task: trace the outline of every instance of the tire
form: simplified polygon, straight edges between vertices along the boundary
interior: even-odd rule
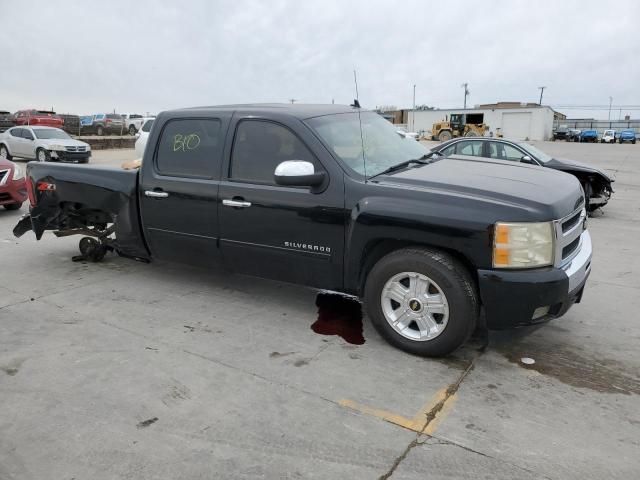
[[[134,136],[137,132],[137,130],[134,125],[130,125],[128,131],[128,133],[132,136]]]
[[[82,256],[86,259],[94,262],[98,262],[102,260],[106,254],[107,250],[99,241],[91,237],[82,237],[79,242],[79,249]]]
[[[438,140],[442,142],[450,140],[452,138],[452,134],[450,131],[446,130],[442,131],[438,134]]]
[[[88,158],[83,158],[78,160],[78,163],[81,164],[85,164],[89,162],[89,158],[87,157]]]
[[[636,140],[632,140],[631,144],[632,142],[632,144],[636,144]]]
[[[96,134],[99,136],[103,136],[104,134],[104,130],[102,126],[98,126],[96,130]]]
[[[8,160],[12,160],[12,156],[9,152],[7,147],[3,144],[0,144],[0,158],[5,158]]]
[[[469,131],[463,135],[466,137],[475,137],[478,135],[473,131]]]
[[[48,151],[42,148],[38,148],[36,152],[36,160],[40,162],[47,162],[51,160],[51,159],[50,155]]]
[[[21,202],[22,203],[17,203],[4,205],[4,208],[7,210],[18,210],[22,207],[23,203]]]
[[[398,250],[386,255],[374,265],[367,278],[364,296],[367,313],[377,331],[391,344],[409,353],[421,356],[436,357],[447,355],[462,345],[475,329],[479,313],[479,303],[475,285],[469,272],[459,261],[447,254],[436,250],[416,247]],[[412,282],[426,293],[410,293]],[[422,305],[426,294],[433,302],[431,308]],[[402,303],[391,298],[396,294]],[[433,308],[432,312],[425,313],[425,309]],[[429,328],[424,330],[426,320]],[[439,294],[440,302],[436,299]]]

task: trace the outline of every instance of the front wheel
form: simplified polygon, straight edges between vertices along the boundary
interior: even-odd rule
[[[134,136],[137,132],[137,131],[134,125],[131,125],[128,130],[128,131],[131,136]]]
[[[1,146],[0,144],[0,158],[4,158],[8,160],[11,160],[12,158],[7,148],[3,143]]]
[[[452,134],[450,131],[446,130],[445,131],[441,131],[438,135],[438,140],[442,142],[450,140],[452,138]]]
[[[21,203],[17,203],[4,205],[4,208],[7,210],[17,210],[21,208],[22,206],[22,201]]]
[[[103,136],[104,132],[104,130],[102,126],[98,126],[96,132],[98,136]]]
[[[38,148],[36,153],[36,157],[37,161],[41,162],[45,162],[50,161],[50,155],[48,151],[42,148]]]
[[[479,305],[475,285],[468,270],[456,259],[440,251],[420,248],[408,248],[393,252],[382,258],[373,268],[368,276],[365,289],[365,303],[368,314],[376,330],[391,344],[405,351],[416,355],[434,357],[447,355],[463,344],[474,330],[479,312]]]

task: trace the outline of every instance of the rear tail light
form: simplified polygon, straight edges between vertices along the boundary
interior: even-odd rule
[[[26,180],[26,184],[27,192],[29,200],[31,207],[35,207],[37,204],[37,198],[35,193],[32,179],[31,179],[27,177]]]

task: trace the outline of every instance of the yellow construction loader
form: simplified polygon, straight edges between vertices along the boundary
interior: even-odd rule
[[[474,136],[484,136],[489,129],[489,127],[483,123],[483,114],[451,114],[449,119],[439,122],[433,124],[432,129],[432,140],[446,141],[452,138],[463,136],[467,137]]]

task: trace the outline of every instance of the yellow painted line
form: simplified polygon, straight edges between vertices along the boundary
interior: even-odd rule
[[[381,419],[388,422],[413,431],[433,435],[437,428],[452,409],[452,406],[455,401],[456,395],[451,395],[445,403],[447,395],[447,387],[438,391],[418,412],[413,418],[408,418],[402,415],[385,410],[376,408],[361,404],[349,399],[343,399],[338,402],[341,406],[358,412],[366,415]],[[427,416],[439,403],[443,403],[442,408],[436,412],[436,417],[430,420]]]

